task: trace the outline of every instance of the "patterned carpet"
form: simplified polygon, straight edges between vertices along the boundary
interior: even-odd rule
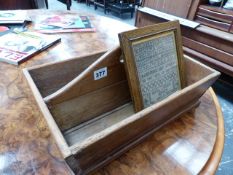
[[[223,154],[222,159],[217,172],[216,175],[232,175],[233,173],[233,150],[232,152],[233,146],[232,148],[233,142],[233,86],[230,85],[219,81],[215,83],[213,87],[217,95],[222,108],[223,115],[224,115],[225,135],[225,139],[224,150]]]

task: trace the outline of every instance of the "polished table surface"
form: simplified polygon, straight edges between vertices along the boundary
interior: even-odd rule
[[[93,16],[90,14],[81,14],[88,15],[90,19],[97,31],[93,33],[81,33],[59,34],[63,41],[50,48],[18,66],[0,62],[0,174],[9,175],[42,174],[59,174],[63,175],[72,173],[61,156],[61,155],[42,115],[37,105],[32,93],[22,72],[23,68],[50,62],[67,59],[88,54],[111,49],[118,45],[117,33],[134,28],[134,27],[105,17]],[[131,175],[180,174],[210,174],[214,173],[221,158],[223,148],[224,136],[224,131],[222,114],[216,97],[211,88],[200,98],[200,105],[191,111],[181,116],[176,120],[160,129],[142,143],[129,151],[105,167],[96,172],[96,175],[103,175],[107,174],[118,175]],[[34,22],[40,14],[74,13],[72,12],[67,12],[32,10],[27,12],[32,18]]]

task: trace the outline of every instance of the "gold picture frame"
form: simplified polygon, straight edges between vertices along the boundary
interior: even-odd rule
[[[175,92],[183,88],[185,83],[184,77],[183,58],[182,40],[181,38],[180,25],[178,21],[174,21],[170,22],[162,23],[125,32],[119,34],[119,38],[121,46],[124,56],[124,61],[127,77],[130,89],[131,96],[134,104],[135,110],[137,112],[155,103],[160,101],[169,96]]]

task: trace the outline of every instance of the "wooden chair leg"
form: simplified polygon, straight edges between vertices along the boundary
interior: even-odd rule
[[[71,4],[71,0],[66,0],[67,10],[70,10]]]
[[[45,0],[45,4],[47,9],[48,9],[48,0]]]
[[[131,12],[131,18],[133,18],[133,16],[134,12]]]

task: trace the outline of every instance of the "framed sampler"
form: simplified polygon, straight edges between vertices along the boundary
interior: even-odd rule
[[[137,29],[130,31],[124,32],[119,34],[120,43],[123,51],[124,57],[124,62],[131,95],[134,105],[135,111],[137,112],[154,104],[164,99],[174,93],[180,90],[184,87],[185,82],[184,78],[183,57],[182,45],[181,38],[180,25],[178,21],[174,21],[170,22],[162,23]]]

